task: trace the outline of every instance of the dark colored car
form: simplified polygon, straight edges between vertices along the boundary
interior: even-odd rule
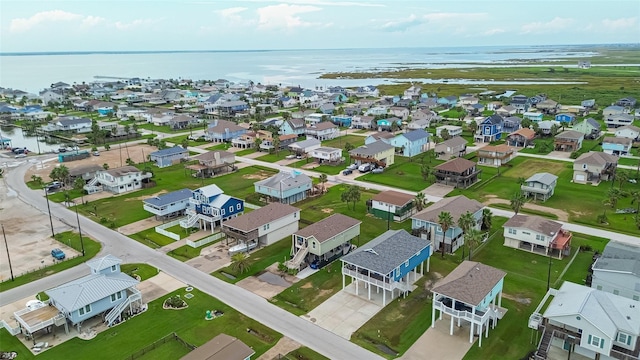
[[[51,251],[51,255],[56,259],[58,260],[62,260],[66,257],[64,252],[61,249],[57,248],[56,248]]]
[[[344,175],[348,175],[352,174],[353,170],[349,169],[347,169],[343,171],[342,174]]]

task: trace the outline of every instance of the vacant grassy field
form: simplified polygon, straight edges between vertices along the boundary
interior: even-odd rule
[[[420,191],[432,184],[432,182],[423,180],[421,173],[421,169],[423,160],[418,156],[411,158],[396,156],[394,164],[385,169],[383,173],[379,174],[368,173],[355,179],[362,181],[385,185],[412,191]],[[436,166],[444,162],[444,160],[431,159],[423,161],[433,169]]]
[[[166,254],[180,261],[184,262],[199,256],[203,248],[210,246],[215,243],[211,243],[195,248],[188,245],[185,245],[170,251]]]
[[[343,149],[346,143],[349,143],[355,147],[358,147],[364,145],[365,138],[364,136],[350,135],[345,135],[332,139],[321,142],[323,147],[328,147],[339,148]]]
[[[283,360],[329,360],[329,359],[318,353],[306,347],[301,347],[285,355],[282,359]]]
[[[191,293],[195,296],[191,299],[187,299],[188,308],[180,310],[165,310],[161,307],[165,299],[175,294],[184,295],[186,290],[181,289],[150,303],[147,311],[117,326],[111,328],[99,334],[93,340],[85,340],[74,338],[60,345],[54,347],[38,355],[37,359],[78,359],[78,354],[82,354],[82,358],[91,359],[124,359],[168,334],[174,332],[188,343],[199,346],[223,332],[239,339],[255,350],[257,358],[272,346],[281,338],[280,334],[245,316],[218,300],[195,289]],[[0,332],[0,342],[4,348],[19,352],[19,359],[36,359],[15,337],[9,335],[3,328]],[[223,316],[210,321],[203,320],[206,310],[219,310],[224,312]],[[257,332],[260,336],[247,332],[247,328]]]

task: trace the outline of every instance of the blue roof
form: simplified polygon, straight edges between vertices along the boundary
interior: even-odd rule
[[[152,156],[165,156],[178,154],[183,153],[188,151],[180,146],[175,146],[173,147],[164,149],[156,151],[150,154]]]
[[[421,129],[417,129],[403,134],[401,134],[411,142],[430,137],[429,136],[429,135],[425,130]]]
[[[180,190],[160,195],[150,198],[144,200],[144,202],[154,206],[161,206],[172,203],[191,198],[192,196],[192,190],[186,188]]]

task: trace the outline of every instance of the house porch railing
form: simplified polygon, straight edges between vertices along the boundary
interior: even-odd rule
[[[532,193],[542,194],[545,195],[550,193],[551,192],[551,188],[544,189],[540,188],[527,186],[525,185],[521,185],[521,190],[524,191]]]
[[[456,318],[460,318],[472,322],[476,324],[483,324],[488,321],[493,311],[489,309],[485,312],[480,315],[464,310],[457,310],[450,307],[446,305],[440,300],[434,298],[434,302],[433,302],[435,309],[439,310],[446,314],[450,315]]]
[[[394,289],[398,289],[402,291],[411,291],[413,290],[411,285],[408,285],[402,282],[392,281],[383,281],[365,274],[360,273],[360,272],[343,267],[342,269],[342,273],[358,280],[364,281],[368,283],[384,289],[389,291],[393,291]]]

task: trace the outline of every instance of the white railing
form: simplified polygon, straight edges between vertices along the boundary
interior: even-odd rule
[[[392,291],[394,288],[391,284],[360,273],[354,270],[351,270],[343,267],[342,270],[343,274],[348,275],[355,278],[359,280],[365,281],[378,287],[380,287],[386,290]]]
[[[300,265],[309,251],[308,246],[304,246],[304,247],[299,249],[294,256],[294,258],[288,261],[287,262],[287,267],[291,269],[299,269]]]
[[[189,246],[193,248],[197,248],[204,245],[215,242],[216,241],[225,237],[226,236],[224,233],[220,232],[212,235],[200,240],[196,241],[187,240],[186,243]]]
[[[185,218],[187,219],[183,219],[179,220],[179,222],[180,226],[184,228],[188,228],[192,227],[196,223],[199,218],[198,214],[190,214]]]
[[[174,226],[180,224],[181,226],[181,221],[179,218],[178,220],[174,220],[170,222],[159,225],[154,228],[156,232],[177,241],[178,240],[180,240],[180,235],[167,231],[166,229]]]
[[[493,310],[489,309],[482,315],[478,315],[464,310],[457,310],[447,306],[440,301],[434,299],[435,308],[442,311],[446,314],[453,316],[457,318],[462,318],[477,324],[484,324],[490,317]]]
[[[0,320],[0,328],[5,328],[10,334],[10,335],[14,336],[20,333],[20,327],[13,328],[7,323],[3,320]]]
[[[189,203],[195,205],[200,205],[201,203],[200,201],[194,198],[189,198]]]
[[[140,292],[135,288],[131,288],[132,294],[126,298],[127,299],[110,310],[108,314],[105,317],[105,321],[107,324],[107,326],[111,326],[115,320],[117,320],[125,309],[128,306],[135,301],[141,300],[142,296]]]
[[[34,332],[52,325],[56,324],[58,319],[59,320],[65,316],[59,313],[53,317],[39,322],[34,324],[29,324],[22,320],[21,316],[34,310],[28,309],[30,308],[26,308],[15,312],[14,311],[14,316],[17,321],[30,333],[34,333]]]

